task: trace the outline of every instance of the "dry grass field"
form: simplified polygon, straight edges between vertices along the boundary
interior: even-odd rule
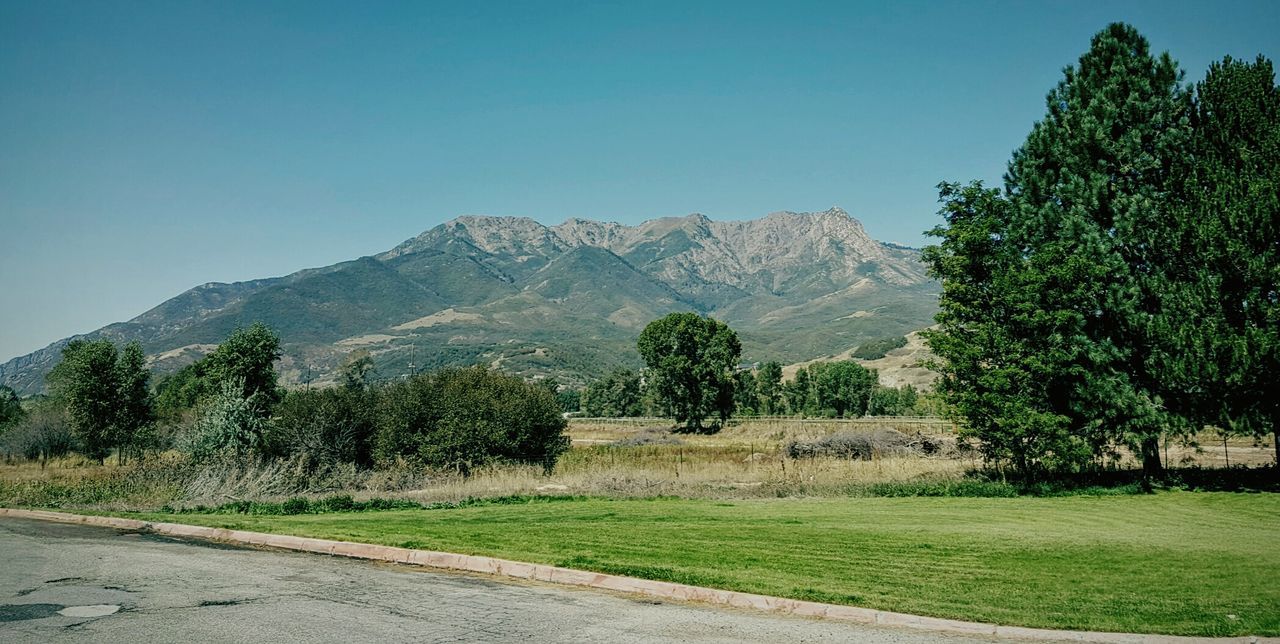
[[[955,434],[955,424],[947,420],[933,417],[873,417],[838,419],[775,417],[734,418],[728,426],[714,434],[704,435],[677,434],[672,436],[689,444],[706,445],[732,445],[736,446],[758,444],[780,445],[792,440],[806,440],[844,431],[863,431],[888,428],[908,434],[944,435]],[[670,420],[658,418],[570,418],[568,433],[575,445],[612,443],[627,440],[646,433],[667,433],[671,427]]]
[[[302,461],[226,462],[195,468],[174,452],[152,456],[143,462],[120,465],[110,458],[102,465],[74,456],[41,463],[20,461],[0,464],[0,504],[143,510],[163,506],[215,505],[237,500],[278,500],[297,495],[351,494],[354,498],[399,498],[430,503],[521,495],[590,496],[629,498],[668,496],[715,499],[876,495],[875,485],[962,485],[967,473],[983,466],[976,451],[962,449],[945,420],[900,418],[840,420],[752,419],[737,422],[715,435],[671,434],[661,419],[573,420],[568,428],[574,444],[549,473],[537,466],[497,465],[478,468],[468,477],[404,464],[368,472],[345,464],[320,467]],[[1169,464],[1180,467],[1259,466],[1275,461],[1270,444],[1246,438],[1229,438],[1225,450],[1217,435],[1207,431],[1199,437],[1200,447],[1171,442],[1168,448]],[[886,432],[891,429],[906,441],[928,441],[936,450],[927,454],[913,448],[874,453],[867,460],[829,456],[795,457],[786,448],[793,441],[816,441],[835,434]]]

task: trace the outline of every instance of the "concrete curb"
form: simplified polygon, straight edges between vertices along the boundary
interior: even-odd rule
[[[1006,626],[911,615],[850,606],[828,604],[649,580],[486,557],[329,540],[103,516],[81,515],[49,511],[0,508],[0,516],[151,532],[164,535],[258,546],[493,575],[636,594],[665,599],[700,602],[802,616],[947,633],[1038,640],[1092,642],[1108,644],[1182,644],[1235,642],[1253,644],[1280,644],[1280,638],[1250,636],[1221,638],[1058,630]]]

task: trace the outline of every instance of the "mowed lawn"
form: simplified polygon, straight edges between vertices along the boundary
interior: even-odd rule
[[[1198,635],[1280,635],[1280,495],[1169,492],[1142,496],[988,499],[976,498],[869,498],[756,500],[725,502],[680,499],[555,501],[449,509],[281,516],[205,515],[144,515],[149,519],[492,556],[752,592],[959,619],[1038,627]]]

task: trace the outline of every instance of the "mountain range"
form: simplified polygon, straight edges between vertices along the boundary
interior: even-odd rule
[[[279,367],[284,383],[327,382],[352,351],[368,351],[382,378],[445,365],[488,363],[516,373],[554,375],[563,382],[581,382],[616,366],[639,366],[634,340],[646,323],[669,312],[690,310],[716,317],[735,329],[744,343],[744,360],[795,362],[840,352],[867,341],[904,334],[931,324],[937,305],[938,285],[927,277],[918,250],[873,240],[858,221],[839,208],[813,213],[778,212],[749,221],[713,221],[701,214],[655,219],[633,226],[575,218],[550,227],[527,218],[467,216],[436,226],[384,253],[279,277],[232,283],[208,283],[191,289],[134,318],[77,337],[141,342],[156,370],[172,370],[201,357],[236,328],[261,320],[280,334],[285,355]],[[24,394],[39,391],[69,338],[0,365],[0,382]]]

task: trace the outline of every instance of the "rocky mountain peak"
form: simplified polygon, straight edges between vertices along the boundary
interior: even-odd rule
[[[918,284],[927,279],[919,263],[902,259],[867,234],[860,221],[838,206],[821,212],[776,212],[759,219],[742,221],[715,221],[701,213],[653,219],[633,226],[574,217],[550,228],[525,217],[462,216],[429,230],[383,255],[387,258],[438,246],[451,240],[464,242],[484,253],[509,256],[520,262],[535,258],[547,261],[572,248],[584,246],[602,247],[640,267],[649,265],[649,271],[670,284],[693,276],[700,280],[727,284],[737,288],[754,288],[766,281],[772,290],[801,272],[826,272],[840,280],[872,273],[893,284]]]
[[[227,284],[210,283],[189,290],[126,322],[110,325],[82,337],[141,341],[159,370],[177,368],[201,356],[238,326],[261,321],[280,332],[287,356],[280,366],[287,382],[300,382],[299,363],[336,368],[353,348],[367,348],[387,373],[399,373],[412,357],[440,364],[470,364],[481,361],[526,373],[558,373],[574,379],[634,360],[635,336],[648,321],[672,311],[692,310],[713,315],[739,330],[752,356],[763,359],[800,360],[833,353],[869,339],[901,334],[928,324],[936,308],[936,285],[928,280],[917,251],[875,242],[857,219],[838,207],[819,212],[778,212],[748,221],[717,221],[699,213],[650,220],[633,226],[574,217],[551,227],[526,217],[463,216],[438,225],[382,254],[272,278]],[[66,339],[0,365],[0,382],[27,393],[39,392]]]

